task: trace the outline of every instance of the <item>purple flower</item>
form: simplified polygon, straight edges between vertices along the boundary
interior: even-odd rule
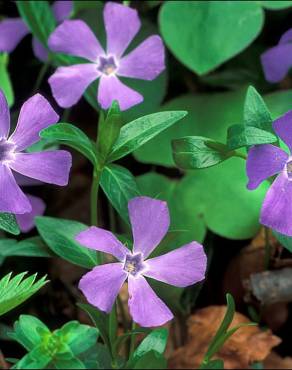
[[[252,147],[249,152],[247,161],[248,189],[252,190],[258,187],[260,183],[271,176],[278,175],[268,191],[264,200],[261,212],[260,221],[263,224],[283,234],[292,236],[292,158],[291,154],[292,148],[292,112],[291,110],[273,123],[274,130],[279,137],[289,147],[290,155],[278,147],[270,144],[265,144]]]
[[[28,213],[16,215],[17,222],[22,233],[26,233],[30,231],[34,228],[35,224],[34,220],[36,216],[40,216],[44,214],[46,206],[44,202],[41,198],[27,194],[26,195],[29,200],[32,207],[32,211]],[[31,179],[21,175],[15,172],[15,178],[19,186],[23,187],[24,186],[30,186],[41,185],[42,183],[36,180]]]
[[[48,183],[64,186],[68,183],[68,179],[71,166],[71,156],[69,152],[61,150],[27,153],[24,150],[40,140],[39,133],[42,129],[58,122],[59,117],[45,98],[38,93],[26,101],[21,108],[16,128],[14,132],[8,137],[10,129],[10,116],[6,98],[0,89],[0,212],[6,212],[18,214],[28,213],[32,211],[31,203],[22,191],[16,181],[12,171],[19,173],[27,177],[39,180]]]
[[[118,101],[121,109],[125,110],[143,101],[143,96],[136,91],[123,84],[117,76],[148,80],[153,80],[165,69],[164,58],[164,48],[161,38],[157,35],[150,36],[135,49],[124,57],[123,54],[139,30],[141,25],[136,10],[113,2],[108,2],[104,8],[104,20],[107,37],[107,48],[105,52],[88,25],[80,20],[64,21],[51,35],[48,43],[51,50],[84,58],[90,62],[64,67],[59,67],[49,80],[53,95],[60,106],[64,108],[70,107],[77,103],[88,86],[100,77],[97,99],[103,109],[109,108],[114,100]]]
[[[12,18],[10,19],[6,19],[0,22],[0,51],[9,53],[13,51],[21,40],[27,35],[31,33],[24,21],[20,18]],[[68,0],[66,1],[57,1],[52,5],[52,10],[58,24],[64,20],[64,19],[68,18],[73,8],[73,2]],[[46,48],[33,36],[32,44],[34,53],[36,57],[42,61],[46,61],[48,58],[48,52]]]
[[[134,321],[140,325],[145,327],[160,326],[173,318],[171,311],[155,293],[144,277],[152,278],[177,287],[186,287],[204,279],[206,267],[206,256],[202,246],[196,242],[192,242],[178,249],[158,257],[147,259],[152,252],[161,241],[169,229],[169,214],[166,202],[144,197],[138,197],[131,200],[128,206],[134,241],[133,252],[129,250],[110,232],[100,228],[92,227],[82,232],[76,237],[77,241],[88,248],[108,253],[117,258],[119,262],[98,266],[84,276],[79,283],[79,287],[89,302],[101,310],[109,313],[124,282],[128,279],[129,301],[129,309]]]
[[[282,36],[277,46],[271,48],[261,55],[261,59],[264,71],[265,76],[267,81],[274,83],[281,81],[287,74],[292,66],[292,28],[282,35]]]

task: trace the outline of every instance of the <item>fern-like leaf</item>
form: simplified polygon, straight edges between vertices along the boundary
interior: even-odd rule
[[[35,293],[47,283],[46,276],[42,277],[40,280],[36,281],[37,274],[32,275],[26,278],[25,279],[26,272],[19,274],[12,278],[12,272],[3,277],[0,281],[0,316],[6,313],[22,303],[32,296]]]

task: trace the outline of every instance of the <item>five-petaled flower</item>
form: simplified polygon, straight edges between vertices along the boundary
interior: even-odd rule
[[[271,144],[258,145],[251,148],[248,154],[247,163],[247,173],[249,180],[248,185],[248,189],[252,190],[258,187],[260,183],[271,176],[278,175],[268,191],[264,200],[261,212],[260,221],[263,224],[283,234],[292,236],[292,146],[292,110],[287,113],[273,123],[274,130],[279,137],[288,147],[290,151],[290,155],[278,147]]]
[[[45,98],[38,93],[26,101],[21,108],[16,128],[14,132],[8,137],[10,129],[10,115],[8,105],[5,96],[0,89],[0,212],[8,212],[18,214],[28,213],[32,211],[32,207],[29,200],[22,191],[16,181],[12,170],[27,177],[39,180],[43,182],[64,186],[67,185],[72,160],[69,152],[61,150],[25,153],[24,150],[40,140],[39,133],[42,129],[58,122],[59,117]]]
[[[280,82],[287,74],[292,66],[292,28],[283,34],[277,46],[271,48],[262,54],[261,59],[265,76],[268,81],[273,83]]]
[[[9,18],[11,19],[6,19],[0,22],[0,51],[9,53],[13,51],[21,40],[27,35],[31,33],[24,21],[20,18]],[[66,0],[62,1],[56,1],[52,6],[52,11],[55,17],[57,23],[60,23],[67,18],[68,18],[73,8],[73,2],[70,0]],[[32,44],[34,53],[36,57],[42,61],[46,61],[48,58],[48,50],[33,36]]]
[[[121,110],[125,110],[143,101],[143,96],[120,81],[117,76],[146,80],[153,80],[165,69],[164,58],[164,48],[161,38],[157,35],[150,36],[136,48],[125,56],[122,56],[140,28],[141,24],[136,10],[113,2],[107,2],[104,8],[104,20],[107,39],[107,47],[105,52],[88,25],[80,20],[65,20],[51,35],[48,43],[51,50],[84,58],[91,63],[86,63],[63,67],[59,67],[49,80],[53,95],[60,106],[65,108],[70,107],[77,103],[88,86],[94,81],[99,79],[98,96],[98,101],[104,109],[109,108],[115,99],[119,102]]]
[[[180,248],[160,256],[147,259],[166,234],[169,227],[169,214],[166,202],[144,197],[138,197],[131,200],[128,205],[133,237],[133,252],[125,247],[111,232],[95,227],[91,227],[77,235],[76,240],[85,247],[111,254],[120,262],[106,264],[98,266],[84,276],[79,283],[79,287],[89,302],[100,310],[109,313],[124,282],[128,279],[129,301],[129,310],[134,321],[140,325],[146,327],[160,326],[173,318],[171,311],[154,292],[144,277],[152,278],[177,287],[186,287],[204,279],[206,268],[206,256],[202,246],[196,242],[192,242]]]

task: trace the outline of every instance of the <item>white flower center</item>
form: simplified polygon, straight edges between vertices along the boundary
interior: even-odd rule
[[[115,74],[115,73],[117,69],[117,62],[116,62],[114,57],[112,56],[105,56],[107,57],[102,56],[100,58],[99,56],[98,66],[98,70],[103,74],[109,76]]]
[[[124,264],[123,270],[127,272],[127,273],[133,275],[131,276],[136,276],[142,272],[145,268],[144,262],[141,254],[134,254],[136,255],[131,254],[127,254]]]

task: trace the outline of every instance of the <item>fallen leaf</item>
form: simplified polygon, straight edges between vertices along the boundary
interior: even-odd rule
[[[181,368],[185,369],[198,368],[201,363],[209,345],[217,330],[226,312],[226,306],[209,306],[198,311],[189,318],[188,325],[188,339],[186,345],[176,350],[169,360],[169,364],[170,368]],[[225,344],[215,358],[219,358],[223,360],[225,369],[237,369],[248,368],[253,362],[262,362],[269,354],[272,348],[278,345],[282,341],[269,330],[263,331],[257,326],[252,327],[245,327],[238,330]],[[248,318],[239,313],[235,313],[231,328],[241,323],[247,323],[251,321]]]

